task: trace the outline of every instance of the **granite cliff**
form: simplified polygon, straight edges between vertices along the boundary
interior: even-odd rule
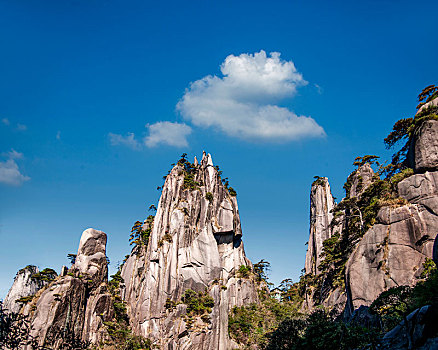
[[[127,259],[121,272],[124,282],[121,294],[127,304],[132,328],[134,332],[148,337],[162,349],[230,349],[232,346],[228,336],[228,314],[232,307],[257,301],[256,285],[252,279],[240,276],[239,271],[241,266],[251,268],[251,262],[246,258],[243,246],[239,213],[234,190],[228,187],[227,181],[221,181],[220,172],[213,165],[211,156],[204,153],[200,163],[195,159],[193,165],[183,158],[173,167],[166,179],[153,223],[145,222],[144,230],[149,229],[150,235],[146,244],[137,245]],[[203,303],[198,299],[207,297],[209,303],[202,312],[194,310],[192,302]]]
[[[431,259],[433,254],[433,243],[437,234],[438,218],[438,120],[432,119],[422,123],[408,140],[407,163],[410,167],[386,179],[381,179],[382,174],[375,174],[371,166],[377,157],[367,156],[356,160],[357,169],[349,176],[345,185],[346,196],[338,205],[333,203],[327,178],[319,178],[312,185],[311,194],[309,247],[306,255],[305,268],[310,296],[306,298],[304,309],[311,310],[316,305],[320,304],[330,308],[338,315],[345,311],[346,318],[361,306],[368,306],[383,292],[392,287],[405,285],[414,286],[421,278],[426,258]],[[438,98],[422,107],[417,114],[430,105],[435,106]]]
[[[53,275],[49,278],[47,274],[38,273],[36,267],[27,267],[19,272],[8,295],[9,299],[13,298],[17,295],[17,285],[22,284],[21,295],[27,294],[26,300],[20,304],[18,310],[29,322],[30,330],[28,342],[23,348],[30,349],[41,347],[53,349],[60,349],[73,344],[79,348],[91,343],[99,343],[109,337],[103,322],[112,320],[113,316],[112,302],[107,283],[107,270],[106,245],[107,237],[105,233],[92,229],[87,229],[82,234],[76,259],[69,270],[64,268],[60,276]],[[29,272],[35,272],[28,278]],[[17,308],[10,308],[15,312]],[[39,283],[29,282],[33,280]],[[27,341],[22,341],[23,345]]]

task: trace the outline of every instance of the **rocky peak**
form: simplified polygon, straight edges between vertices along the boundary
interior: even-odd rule
[[[34,295],[49,282],[37,278],[33,278],[39,271],[38,267],[31,265],[29,265],[24,268],[19,270],[15,276],[13,284],[10,289],[4,300],[3,304],[3,308],[9,312],[18,313],[23,305],[25,303],[19,302],[20,299],[23,300]]]
[[[107,281],[108,275],[106,252],[107,235],[101,231],[90,228],[83,232],[80,241],[78,252],[73,266],[71,270],[78,273],[80,275],[88,277],[95,280],[97,284],[101,283],[103,281]]]
[[[112,320],[113,314],[112,302],[107,286],[106,236],[104,232],[92,229],[86,229],[82,235],[76,260],[68,272],[58,277],[37,293],[25,309],[25,313],[30,318],[32,327],[31,336],[36,339],[39,345],[51,345],[54,349],[63,348],[62,340],[66,337],[80,341],[97,343],[106,339],[107,335],[104,322]]]
[[[411,138],[409,145],[409,149],[407,157],[409,166],[417,173],[421,173],[427,171],[433,171],[438,169],[438,120],[426,120],[421,126],[418,131],[417,135]],[[438,101],[437,99],[430,102]]]
[[[366,163],[360,166],[359,166],[357,170],[350,176],[346,183],[350,182],[352,184],[348,192],[347,190],[347,197],[357,197],[361,195],[365,190],[373,181],[374,175],[374,171],[369,163]]]
[[[305,270],[306,274],[310,273],[315,274],[319,273],[318,267],[320,263],[321,259],[320,255],[322,251],[324,241],[332,236],[332,229],[330,225],[333,218],[332,210],[335,206],[335,202],[331,192],[329,183],[327,177],[320,177],[314,181],[311,188],[310,201],[310,232],[305,263]]]
[[[221,179],[218,167],[214,167],[211,155],[204,153],[201,161],[192,163],[183,158],[173,167],[165,181],[148,241],[141,248],[135,247],[122,268],[122,276],[125,282],[125,289],[122,296],[129,305],[132,329],[135,333],[151,338],[159,348],[188,349],[229,349],[231,345],[228,335],[228,313],[233,306],[238,306],[257,300],[256,286],[253,279],[240,277],[238,271],[242,265],[252,267],[243,250],[241,225],[235,193],[226,179]],[[192,314],[183,301],[183,296],[191,290],[207,294],[213,298],[214,306],[202,316]]]

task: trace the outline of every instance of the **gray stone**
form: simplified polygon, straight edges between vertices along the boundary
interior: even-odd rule
[[[11,287],[3,302],[3,308],[9,312],[18,313],[23,305],[22,303],[17,302],[18,299],[35,295],[40,289],[47,285],[47,282],[39,279],[32,278],[32,274],[33,275],[39,272],[38,267],[31,265],[29,265],[24,268],[18,271],[14,279],[13,285]]]
[[[384,291],[392,287],[403,285],[415,285],[423,268],[422,266],[426,257],[432,257],[433,240],[437,234],[436,229],[438,222],[437,216],[426,210],[424,206],[417,204],[411,204],[396,208],[384,207],[379,212],[380,223],[376,224],[368,230],[348,260],[346,269],[348,293],[351,297],[349,302],[354,310],[362,305],[368,306]]]
[[[97,344],[107,339],[108,335],[103,323],[107,321],[111,321],[114,315],[110,293],[108,292],[107,279],[106,242],[107,238],[104,232],[91,229],[87,229],[82,234],[76,261],[68,273],[58,277],[43,289],[37,293],[31,303],[25,306],[24,313],[30,317],[32,327],[31,336],[35,338],[41,346],[50,344],[51,348],[58,349],[66,331],[77,339]]]
[[[352,185],[350,189],[349,197],[357,197],[364,192],[367,187],[373,182],[374,178],[374,172],[372,168],[368,162],[358,168],[353,175],[352,180]]]
[[[409,145],[409,149],[407,157],[409,165],[417,173],[429,170],[438,170],[438,120],[428,120],[423,123],[415,136],[411,138]],[[437,102],[437,99],[431,102]]]
[[[332,231],[330,224],[333,218],[332,210],[335,204],[333,197],[331,193],[330,186],[327,178],[321,178],[312,185],[310,197],[310,231],[305,263],[305,274],[311,273],[314,274],[320,273],[318,267],[321,261],[320,255],[322,251],[323,241],[331,237]]]
[[[154,221],[147,249],[140,247],[135,247],[123,267],[122,274],[125,284],[121,295],[129,306],[128,310],[133,331],[137,334],[149,337],[160,349],[230,349],[231,343],[228,334],[228,315],[232,307],[246,304],[257,301],[256,284],[253,278],[241,278],[237,272],[241,265],[252,266],[245,254],[241,238],[242,234],[239,213],[236,198],[230,195],[222,183],[219,175],[213,165],[211,156],[204,153],[201,161],[196,167],[194,180],[200,184],[196,189],[184,188],[184,179],[185,173],[183,167],[177,164],[166,178]],[[181,304],[173,310],[166,310],[165,303],[168,298],[176,302],[180,300],[186,289],[198,291],[206,291],[215,299],[209,323],[196,318],[192,327],[188,327],[184,319],[185,307]],[[212,193],[212,198],[207,199],[207,192]]]

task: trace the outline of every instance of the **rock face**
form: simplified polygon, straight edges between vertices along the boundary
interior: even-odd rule
[[[374,172],[370,164],[366,163],[358,168],[356,172],[351,175],[351,187],[347,195],[351,198],[360,196],[368,186],[372,183],[374,176]]]
[[[347,286],[349,290],[349,300],[354,310],[362,305],[369,306],[384,290],[401,285],[415,285],[422,271],[425,258],[432,256],[433,241],[429,237],[435,238],[438,221],[436,214],[430,213],[423,205],[413,204],[395,208],[385,207],[380,210],[378,216],[378,223],[368,230],[347,262],[346,276]]]
[[[369,306],[384,290],[401,285],[415,285],[420,278],[426,258],[432,258],[434,249],[434,240],[437,235],[438,215],[438,120],[425,121],[410,144],[410,153],[417,173],[402,180],[397,186],[398,196],[405,200],[406,204],[386,205],[379,210],[375,223],[355,244],[354,248],[346,263],[345,280],[345,290],[326,288],[326,297],[320,298],[319,303],[330,308],[339,308],[344,302],[346,318],[351,316],[354,310],[362,306]],[[334,232],[327,232],[326,222],[330,216],[325,209],[327,200],[323,197],[325,178],[319,189],[312,187],[311,198],[311,231],[306,259],[306,273],[318,274],[317,266],[311,262],[321,262],[318,255],[322,251],[314,248],[315,237],[328,238]],[[377,178],[369,164],[364,164],[348,177],[346,187],[347,199],[361,200],[362,192]],[[311,309],[314,305],[307,302],[307,307]],[[341,227],[336,229],[342,232],[342,223],[338,223]],[[324,284],[320,293],[324,295]],[[342,295],[347,296],[346,303]],[[323,224],[317,222],[323,219]]]
[[[333,213],[331,212],[335,204],[333,197],[331,193],[330,186],[327,178],[318,178],[312,185],[310,197],[310,232],[308,244],[308,249],[306,254],[305,267],[305,274],[311,273],[314,274],[320,273],[318,268],[321,259],[320,255],[322,251],[323,241],[331,237],[332,231],[330,224],[333,218]]]
[[[348,300],[347,306],[351,311],[362,305],[369,305],[384,291],[394,286],[416,284],[423,270],[423,265],[426,257],[432,259],[434,240],[437,235],[438,219],[438,165],[434,160],[438,150],[434,145],[438,145],[438,121],[425,121],[418,134],[411,143],[410,152],[414,152],[414,163],[416,167],[416,171],[428,169],[436,170],[413,175],[401,181],[398,185],[398,194],[409,203],[398,207],[387,206],[380,209],[376,224],[367,231],[348,260],[346,271],[346,280]]]
[[[228,337],[228,314],[232,307],[257,301],[256,285],[253,279],[240,277],[238,270],[242,265],[251,267],[250,261],[246,258],[241,237],[242,233],[236,197],[232,196],[221,181],[218,171],[213,165],[211,156],[204,154],[199,165],[196,159],[189,170],[180,162],[172,169],[165,182],[147,247],[144,245],[135,247],[121,270],[125,285],[122,296],[127,303],[133,331],[149,338],[161,349],[229,349],[233,347]],[[189,322],[187,316],[187,305],[180,303],[183,295],[188,289],[209,294],[215,300],[208,320],[195,317]],[[169,303],[174,303],[175,307],[169,307]]]
[[[39,272],[39,270],[36,266],[29,265],[24,268],[18,271],[15,277],[13,284],[5,298],[3,304],[3,308],[9,312],[18,313],[23,305],[23,303],[17,302],[17,300],[35,295],[35,294],[48,283],[45,281],[31,277]]]
[[[66,275],[59,277],[38,293],[32,302],[26,306],[24,312],[30,316],[32,328],[31,336],[38,340],[39,345],[50,344],[55,350],[61,346],[62,340],[66,338],[66,334],[73,339],[96,343],[105,339],[106,331],[103,322],[112,320],[113,314],[111,297],[107,287],[107,264],[105,252],[107,236],[104,232],[92,229],[88,229],[83,232],[76,260]]]
[[[420,136],[412,139],[410,143],[410,149],[408,155],[408,161],[416,173],[418,173],[438,168],[438,120],[429,120],[424,122],[419,131]]]

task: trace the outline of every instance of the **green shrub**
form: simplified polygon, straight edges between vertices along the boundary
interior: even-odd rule
[[[238,276],[242,278],[247,278],[249,277],[251,272],[251,268],[249,266],[241,265],[238,270]]]
[[[211,192],[207,192],[205,197],[209,202],[213,202],[213,194]]]
[[[34,297],[34,295],[29,296],[23,297],[22,297],[16,300],[17,303],[27,303],[32,301]]]
[[[32,279],[46,282],[50,282],[54,280],[57,276],[57,275],[56,271],[50,268],[46,268],[41,271],[37,273],[32,275],[31,278]]]
[[[228,187],[228,191],[230,195],[230,196],[235,197],[237,196],[237,192],[235,191],[233,187]]]

